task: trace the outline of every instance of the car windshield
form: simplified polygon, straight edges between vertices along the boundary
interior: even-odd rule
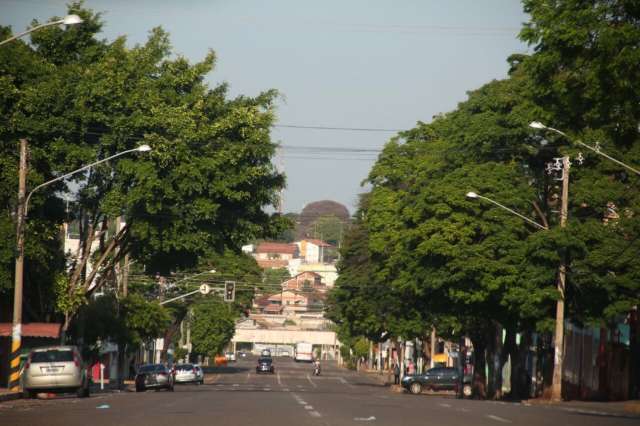
[[[160,364],[161,365],[155,365],[151,364],[153,365],[144,365],[140,367],[139,372],[142,373],[148,373],[156,371],[162,371],[164,370],[164,366]]]
[[[46,351],[42,351],[34,352],[31,357],[31,363],[56,362],[68,362],[73,361],[73,352],[70,350],[48,350]]]
[[[272,359],[270,358],[260,358],[258,361],[258,363],[263,364],[270,364],[272,363]]]

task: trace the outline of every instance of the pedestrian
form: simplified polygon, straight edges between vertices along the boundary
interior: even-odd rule
[[[394,374],[394,384],[400,384],[400,367],[398,363],[395,363],[394,366],[393,370]]]
[[[407,369],[407,373],[410,375],[416,374],[415,373],[415,365],[413,361],[411,360],[409,360]]]

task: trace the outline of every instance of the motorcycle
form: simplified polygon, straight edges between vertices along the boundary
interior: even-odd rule
[[[313,372],[314,376],[319,376],[321,371],[319,363],[314,366],[314,370]]]

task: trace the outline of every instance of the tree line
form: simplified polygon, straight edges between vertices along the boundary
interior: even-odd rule
[[[290,226],[288,219],[267,213],[264,207],[276,204],[278,191],[284,186],[284,176],[271,164],[276,147],[269,133],[276,117],[274,106],[279,94],[271,89],[254,96],[229,97],[227,82],[211,86],[204,80],[215,68],[216,56],[212,50],[199,62],[192,63],[172,50],[169,34],[161,28],[152,28],[145,43],[129,46],[124,35],[111,41],[98,38],[105,21],[100,15],[76,1],[68,6],[68,13],[78,14],[85,22],[67,29],[53,26],[32,33],[29,41],[15,41],[0,48],[0,310],[4,321],[8,321],[13,293],[19,153],[19,139],[28,139],[27,192],[45,182],[100,159],[147,144],[153,149],[148,153],[123,156],[36,191],[31,198],[26,226],[26,259],[24,301],[25,322],[42,321],[61,322],[66,336],[88,344],[109,338],[124,344],[133,344],[175,329],[187,312],[184,306],[167,309],[145,296],[145,282],[131,285],[127,294],[122,291],[123,270],[130,268],[145,277],[146,286],[158,286],[155,276],[186,275],[208,269],[259,283],[261,274],[254,260],[241,255],[240,247],[245,241],[278,235]],[[223,306],[210,298],[202,301],[206,306],[195,310],[224,317],[225,329],[217,333],[225,338],[201,347],[205,353],[218,352],[230,337],[228,323],[250,304],[251,295],[244,293],[233,306]],[[64,253],[60,229],[63,223],[74,224],[79,243],[76,251]],[[13,29],[1,27],[0,39],[9,38]],[[108,296],[100,301],[92,296],[104,292]]]
[[[636,168],[640,163],[640,25],[640,4],[631,1],[523,0],[523,8],[530,18],[518,35],[529,47],[530,54],[514,54],[508,58],[510,70],[506,79],[492,81],[475,90],[452,111],[395,136],[386,145],[366,179],[372,189],[361,197],[353,225],[344,239],[336,286],[330,297],[329,313],[347,342],[360,335],[372,340],[422,338],[426,341],[433,326],[444,337],[468,336],[474,345],[476,376],[477,394],[492,398],[501,397],[501,369],[509,357],[512,363],[511,386],[513,396],[525,396],[523,359],[535,333],[543,337],[542,353],[554,363],[550,346],[555,320],[558,266],[563,260],[567,266],[565,299],[566,317],[578,325],[607,327],[628,320],[640,302],[639,177],[605,158],[571,143],[579,139]],[[551,167],[565,154],[572,159],[567,227],[559,227],[561,185]],[[545,231],[489,203],[464,197],[469,190],[493,199],[549,228]],[[637,393],[639,356],[637,326],[631,328],[632,365]],[[528,124],[537,120],[563,131],[568,137],[533,129]]]

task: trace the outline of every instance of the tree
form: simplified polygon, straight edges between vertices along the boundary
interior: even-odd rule
[[[191,326],[191,336],[194,352],[207,356],[212,357],[221,352],[229,342],[233,336],[235,329],[234,313],[230,305],[224,303],[216,299],[206,299],[194,305],[193,312],[193,318]]]
[[[77,186],[71,205],[74,219],[79,223],[80,247],[69,259],[71,267],[66,280],[65,330],[83,301],[75,299],[76,294],[85,298],[114,279],[116,266],[128,255],[144,264],[150,275],[195,267],[200,257],[212,252],[237,251],[246,240],[279,234],[288,223],[279,216],[266,214],[263,207],[274,204],[285,179],[270,163],[276,149],[268,133],[274,119],[273,107],[277,92],[270,90],[253,97],[241,96],[228,100],[226,83],[210,89],[204,82],[204,76],[214,68],[215,56],[211,51],[200,63],[190,64],[184,57],[172,55],[168,34],[159,28],[153,29],[146,43],[129,49],[123,37],[110,42],[96,38],[102,27],[101,16],[73,2],[68,10],[83,17],[84,24],[66,31],[53,26],[33,34],[31,46],[18,44],[18,53],[39,65],[19,76],[20,66],[7,59],[10,73],[0,81],[7,90],[2,109],[3,121],[11,126],[0,130],[3,140],[15,140],[16,136],[29,138],[36,173],[29,174],[28,186],[32,188],[52,176],[75,169],[96,158],[100,159],[145,143],[153,146],[151,153],[141,156],[132,155],[94,168],[72,180]],[[62,204],[58,194],[72,195],[65,181],[36,192],[30,203],[30,218],[46,217],[49,222],[62,220]],[[124,218],[120,230],[113,225],[118,217]],[[52,204],[58,208],[56,215],[49,214]],[[2,205],[15,206],[15,200]]]

